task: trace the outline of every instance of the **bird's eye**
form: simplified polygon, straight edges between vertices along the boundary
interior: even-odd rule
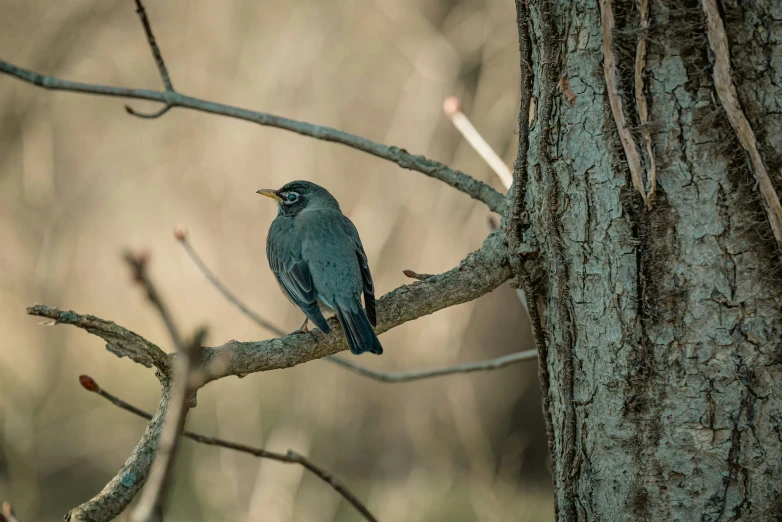
[[[291,203],[296,201],[299,197],[299,195],[298,194],[294,192],[289,192],[286,198],[288,200],[286,201]]]

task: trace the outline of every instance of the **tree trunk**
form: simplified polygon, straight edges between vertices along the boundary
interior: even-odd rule
[[[704,0],[651,0],[648,5],[649,30],[643,30],[643,6],[631,0],[517,1],[522,73],[522,103],[519,157],[516,167],[523,199],[520,249],[524,262],[519,282],[525,286],[540,352],[540,374],[555,484],[557,517],[559,521],[668,520],[693,521],[782,520],[782,288],[779,252],[755,178],[756,172],[736,133],[714,84],[715,55],[710,44]],[[718,14],[727,32],[734,85],[776,192],[782,189],[782,5],[778,0],[725,0]],[[614,53],[618,100],[643,176],[640,187],[651,192],[652,161],[645,143],[648,135],[657,175],[657,190],[648,207],[631,177],[632,153],[622,142],[607,85],[608,53]],[[640,97],[635,93],[639,40],[647,39]],[[525,133],[526,95],[531,95],[531,122]],[[606,9],[611,8],[616,26],[610,31]]]

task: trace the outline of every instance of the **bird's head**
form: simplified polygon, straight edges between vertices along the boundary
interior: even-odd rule
[[[338,201],[324,188],[316,184],[307,181],[297,180],[286,184],[278,190],[266,189],[257,190],[257,193],[275,200],[278,206],[278,215],[294,216],[303,211],[308,210],[324,208],[334,208],[339,209]]]

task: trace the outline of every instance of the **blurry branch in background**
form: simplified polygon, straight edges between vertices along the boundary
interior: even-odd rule
[[[499,369],[517,363],[537,358],[537,350],[527,350],[488,360],[472,362],[427,370],[404,372],[382,372],[374,371],[335,356],[327,356],[326,359],[357,374],[383,382],[393,383],[406,382],[460,373],[466,373]],[[278,335],[286,335],[281,329],[272,325],[251,309],[223,283],[213,273],[202,260],[188,240],[186,230],[178,226],[174,231],[175,238],[180,242],[191,259],[207,279],[229,302],[233,304],[246,316],[264,328],[268,329]],[[410,270],[405,270],[404,274],[408,277],[422,281],[434,277],[434,274],[419,274]]]
[[[202,346],[206,333],[205,328],[198,329],[190,341],[185,342],[174,322],[170,312],[149,276],[147,272],[149,261],[149,254],[135,255],[127,252],[124,257],[131,269],[134,281],[143,288],[148,299],[161,316],[169,332],[176,349],[173,383],[164,383],[164,386],[171,386],[171,396],[169,410],[163,425],[159,441],[147,482],[141,493],[141,497],[130,518],[131,522],[151,522],[162,521],[166,496],[180,436],[189,407],[190,396],[194,390],[194,375],[200,362]],[[139,9],[143,19],[143,8]]]
[[[263,318],[251,309],[236,296],[226,285],[222,283],[203,261],[188,241],[186,229],[177,226],[174,232],[175,237],[180,243],[190,258],[204,276],[223,296],[228,301],[235,306],[246,316],[263,328],[281,337],[289,334]]]
[[[140,0],[134,0],[136,5],[136,9],[142,24],[151,51],[160,75],[166,93],[175,93],[168,71],[153,33],[144,7]],[[163,115],[172,108],[172,104],[168,102],[159,110],[153,113],[148,113],[138,112],[126,104],[125,109],[129,114],[146,119],[154,119]]]
[[[128,251],[122,256],[130,268],[134,282],[142,286],[148,299],[158,312],[162,319],[172,339],[174,346],[178,352],[183,352],[185,348],[185,344],[179,331],[175,324],[168,307],[166,306],[157,290],[148,276],[147,271],[149,260],[149,253],[145,251],[135,254]]]
[[[445,99],[443,106],[443,110],[446,116],[450,119],[454,126],[462,135],[465,139],[489,166],[499,178],[506,190],[510,189],[513,179],[511,171],[505,163],[477,130],[466,115],[462,112],[459,100],[455,96],[451,96]]]
[[[509,168],[473,125],[469,119],[462,111],[458,98],[451,96],[444,100],[443,111],[466,140],[495,173],[502,183],[506,190],[510,190],[513,180],[513,176]],[[520,288],[516,288],[517,295],[525,311],[529,314],[528,303],[524,291]],[[493,232],[497,227],[489,216],[489,227]],[[405,276],[416,278],[415,272],[405,270]]]
[[[15,516],[14,510],[9,502],[3,500],[2,506],[0,506],[0,522],[18,522],[18,520]]]
[[[144,6],[140,0],[134,0],[138,14],[145,32],[151,51],[166,91],[175,92],[167,69],[151,28]]]
[[[141,0],[134,0],[150,47],[165,88],[163,92],[158,91],[72,82],[34,72],[0,60],[0,72],[47,89],[161,102],[165,105],[155,113],[140,113],[126,105],[125,109],[130,114],[148,119],[160,117],[173,107],[180,107],[244,120],[267,126],[275,127],[318,139],[342,144],[395,163],[403,168],[420,172],[443,182],[486,204],[493,212],[502,213],[505,202],[504,196],[486,184],[460,171],[453,169],[442,163],[409,153],[403,149],[383,144],[329,127],[316,125],[265,113],[252,111],[183,95],[174,90],[161,53],[154,36]]]
[[[185,429],[180,435],[196,442],[207,445],[221,447],[249,454],[256,457],[279,461],[285,463],[302,465],[326,483],[341,495],[363,515],[369,522],[377,522],[377,520],[361,502],[339,479],[329,472],[313,463],[306,457],[292,450],[288,450],[286,454],[270,451],[199,434]],[[83,388],[99,395],[118,407],[150,421],[153,416],[102,389],[90,376],[81,375],[79,380]]]
[[[515,353],[493,359],[466,363],[427,370],[407,372],[378,372],[354,365],[342,359],[332,358],[333,361],[358,374],[385,382],[394,383],[407,382],[460,373],[467,373],[494,370],[525,361],[537,359],[537,350],[534,349]]]

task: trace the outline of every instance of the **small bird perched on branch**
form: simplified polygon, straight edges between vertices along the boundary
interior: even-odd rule
[[[307,322],[311,321],[325,333],[331,331],[321,310],[332,310],[336,315],[345,333],[351,352],[357,354],[368,352],[381,354],[383,349],[373,329],[376,324],[376,309],[373,283],[366,256],[355,225],[341,212],[338,202],[325,188],[307,181],[292,181],[278,190],[262,189],[256,192],[277,201],[278,214],[272,223],[267,238],[267,255],[268,261],[282,291],[306,316],[304,323],[295,333],[307,331]],[[361,305],[362,292],[366,310]]]

